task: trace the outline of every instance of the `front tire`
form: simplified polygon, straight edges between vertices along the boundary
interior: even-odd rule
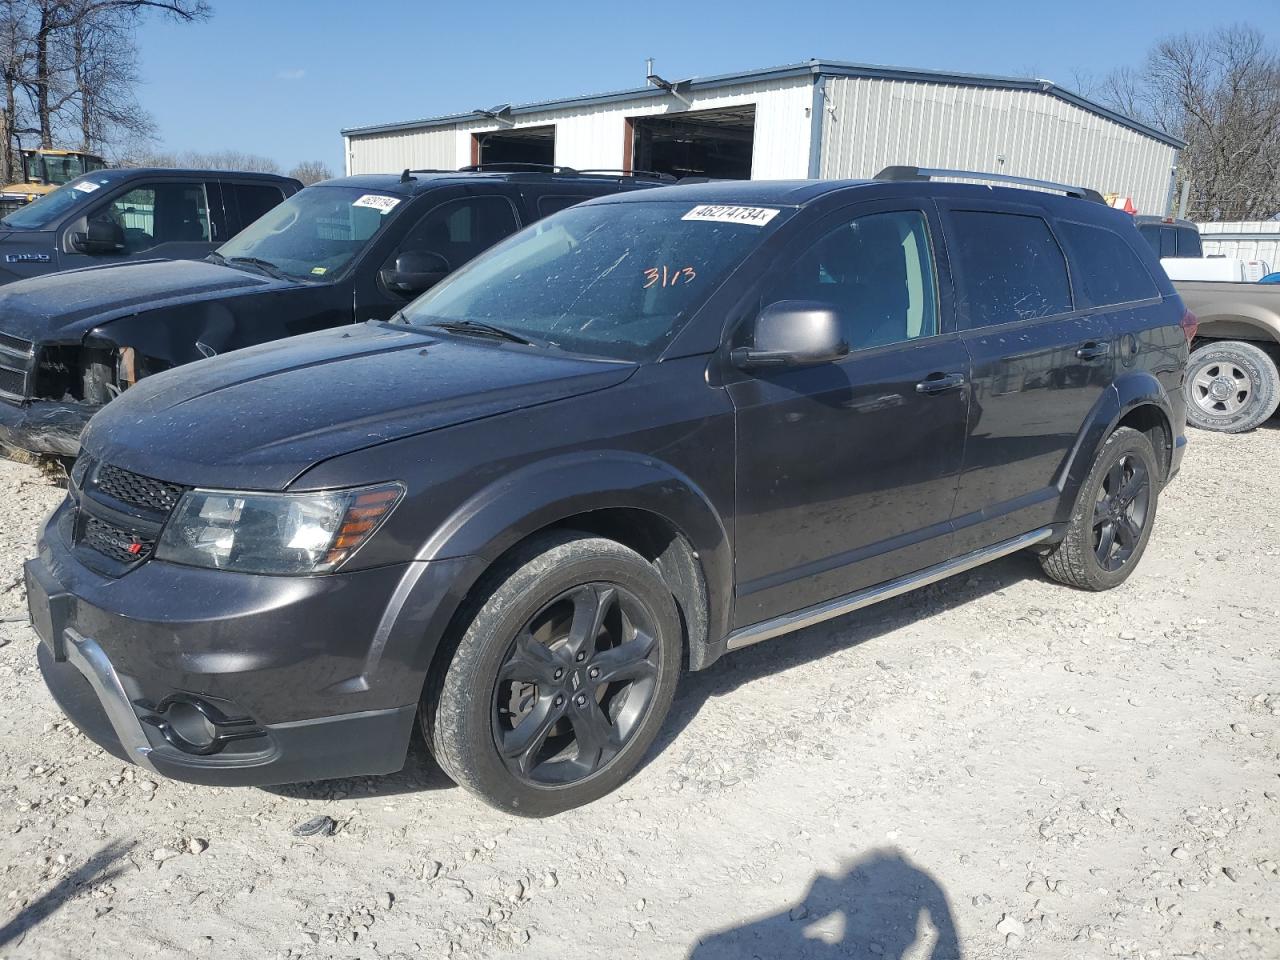
[[[1145,434],[1131,428],[1119,427],[1107,438],[1080,490],[1064,538],[1040,558],[1043,570],[1054,580],[1082,589],[1097,591],[1115,588],[1130,576],[1145,551],[1153,528],[1161,483],[1159,460]]]
[[[1255,429],[1273,415],[1280,404],[1280,374],[1272,357],[1255,345],[1240,341],[1212,341],[1194,350],[1189,357],[1186,379],[1188,422],[1198,428],[1217,432],[1240,433]]]
[[[673,699],[681,663],[681,624],[673,597],[654,567],[636,552],[616,542],[575,532],[558,532],[529,542],[485,579],[478,607],[464,629],[448,667],[429,681],[420,713],[425,734],[437,761],[453,780],[495,807],[522,816],[548,816],[593,801],[615,789],[634,771],[657,735]]]

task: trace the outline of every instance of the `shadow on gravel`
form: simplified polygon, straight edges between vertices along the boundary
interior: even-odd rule
[[[689,954],[689,960],[739,960],[746,957],[797,958],[862,957],[896,960],[955,960],[962,955],[948,899],[939,881],[896,849],[876,850],[848,864],[838,876],[819,874],[801,899],[772,914],[729,929],[701,937]]]
[[[20,942],[24,936],[79,893],[81,889],[89,885],[104,883],[118,876],[125,867],[118,862],[126,857],[135,845],[137,841],[126,843],[116,841],[105,846],[91,856],[77,869],[67,874],[51,889],[27,905],[12,919],[0,928],[0,947],[15,942]]]
[[[1043,577],[1038,562],[1031,554],[1013,555],[920,589],[824,623],[727,654],[708,669],[683,676],[671,712],[646,760],[645,765],[668,748],[695,717],[707,699],[727,695],[743,685],[863,643],[910,624],[921,622],[1027,579]],[[884,646],[878,664],[891,669],[895,652],[892,646]]]

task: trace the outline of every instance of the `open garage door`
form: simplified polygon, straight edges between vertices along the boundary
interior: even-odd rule
[[[473,162],[482,164],[505,163],[527,163],[553,165],[555,157],[555,125],[502,130],[491,133],[474,135]]]
[[[694,176],[733,179],[750,179],[755,119],[755,105],[636,118],[631,119],[633,144],[632,169],[668,173],[677,177]]]

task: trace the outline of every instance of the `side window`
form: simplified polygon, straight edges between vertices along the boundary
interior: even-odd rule
[[[985,211],[958,211],[952,214],[955,234],[954,258],[959,268],[959,301],[962,322],[969,329],[1067,313],[1073,309],[1065,257],[1044,220],[1039,216]]]
[[[209,241],[211,237],[208,205],[203,184],[177,181],[141,185],[114,199],[94,216],[116,221],[124,231],[126,253],[141,251],[162,243]]]
[[[851,348],[867,348],[932,336],[938,332],[936,284],[926,217],[915,210],[870,214],[840,225],[818,240],[768,288],[760,306],[787,300],[821,301],[835,307],[843,321]]]
[[[1140,259],[1121,236],[1105,228],[1073,222],[1061,222],[1059,226],[1065,241],[1073,251],[1077,268],[1077,290],[1082,289],[1092,306],[1104,306],[1125,303],[1160,297],[1159,291]]]
[[[455,270],[481,252],[517,230],[519,226],[511,203],[504,197],[489,196],[485,197],[469,197],[445,202],[432,209],[411,228],[396,251],[418,250],[436,253],[443,257],[451,270]]]
[[[252,223],[283,200],[284,196],[282,190],[277,186],[262,184],[229,183],[224,185],[226,189],[234,191],[237,198],[242,229]]]
[[[1138,227],[1140,235],[1148,244],[1156,255],[1160,257],[1160,229],[1158,225],[1154,224],[1145,224]]]
[[[537,210],[540,217],[545,217],[589,199],[587,196],[559,196],[543,195],[537,199]]]
[[[1203,258],[1203,251],[1201,239],[1198,229],[1180,227],[1175,230],[1177,237],[1177,256],[1185,258]]]
[[[1160,230],[1160,240],[1158,256],[1162,259],[1167,258],[1172,258],[1178,255],[1176,244],[1176,233],[1174,229],[1170,227],[1162,227]]]

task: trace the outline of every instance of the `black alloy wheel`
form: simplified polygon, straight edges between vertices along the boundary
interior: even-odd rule
[[[1110,467],[1098,491],[1093,514],[1094,553],[1100,567],[1107,572],[1117,571],[1131,559],[1141,539],[1146,523],[1151,497],[1151,479],[1146,464],[1135,454],[1125,454]]]
[[[656,639],[655,617],[636,596],[615,583],[592,582],[570,588],[542,607],[521,628],[499,670],[492,698],[493,735],[503,762],[514,776],[532,784],[569,784],[591,776],[611,761],[634,735],[652,700],[661,666],[662,650]]]

